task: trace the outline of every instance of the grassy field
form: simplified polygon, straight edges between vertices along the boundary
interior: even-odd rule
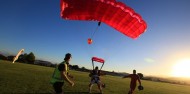
[[[53,91],[52,85],[49,82],[51,78],[51,76],[54,70],[54,68],[47,67],[34,65],[18,63],[17,62],[13,64],[11,62],[7,61],[0,60],[0,94],[9,93],[47,93],[51,94]],[[180,85],[165,83],[146,81],[142,81],[143,87],[144,85],[144,90],[142,91],[135,90],[136,94],[190,94],[190,86]],[[126,94],[129,89],[129,85],[130,79],[123,79],[119,77],[110,76],[106,76],[102,77],[103,82],[107,83],[106,84],[106,88],[103,90],[104,94]],[[70,71],[70,72],[75,78],[74,77],[75,86],[73,87],[69,86],[69,83],[65,83],[64,89],[66,94],[89,94],[87,93],[88,89],[88,86],[90,79],[88,76],[88,73],[75,71]],[[95,84],[92,91],[94,94],[99,92],[97,87]]]

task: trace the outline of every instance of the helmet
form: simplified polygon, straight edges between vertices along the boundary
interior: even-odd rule
[[[140,85],[141,86],[138,86],[139,91],[140,90],[143,90],[144,88],[144,87]]]

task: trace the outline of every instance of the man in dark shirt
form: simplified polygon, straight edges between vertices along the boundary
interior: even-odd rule
[[[136,73],[136,70],[133,70],[133,74],[129,74],[129,75],[122,77],[125,78],[131,78],[130,86],[130,90],[129,90],[128,94],[133,94],[134,91],[136,87],[137,81],[137,79],[141,87],[141,83],[140,78]]]

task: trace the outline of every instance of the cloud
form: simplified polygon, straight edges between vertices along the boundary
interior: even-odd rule
[[[145,58],[144,61],[150,63],[154,63],[156,61],[153,59],[149,58]]]

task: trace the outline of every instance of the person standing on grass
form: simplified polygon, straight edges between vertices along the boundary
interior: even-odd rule
[[[63,90],[62,89],[63,84],[64,86],[64,81],[66,81],[72,86],[74,86],[74,82],[69,79],[69,77],[72,78],[74,77],[72,76],[68,73],[69,69],[69,63],[71,59],[71,54],[69,53],[68,52],[65,56],[64,61],[62,62],[57,66],[56,67],[52,76],[52,78],[50,82],[53,84],[53,87],[56,93],[57,94],[64,94]]]
[[[136,87],[137,81],[138,79],[139,85],[140,86],[141,86],[141,82],[140,77],[136,74],[136,70],[133,70],[133,74],[129,74],[129,75],[122,77],[125,78],[131,78],[130,86],[130,90],[129,90],[128,94],[133,94]]]
[[[100,70],[98,70],[98,66],[96,66],[94,70],[93,69],[89,76],[91,77],[91,80],[89,86],[89,93],[91,93],[91,89],[93,85],[93,84],[97,84],[98,88],[99,88],[101,94],[102,94],[102,87],[105,88],[105,84],[102,83],[100,78],[101,72],[100,74]]]

